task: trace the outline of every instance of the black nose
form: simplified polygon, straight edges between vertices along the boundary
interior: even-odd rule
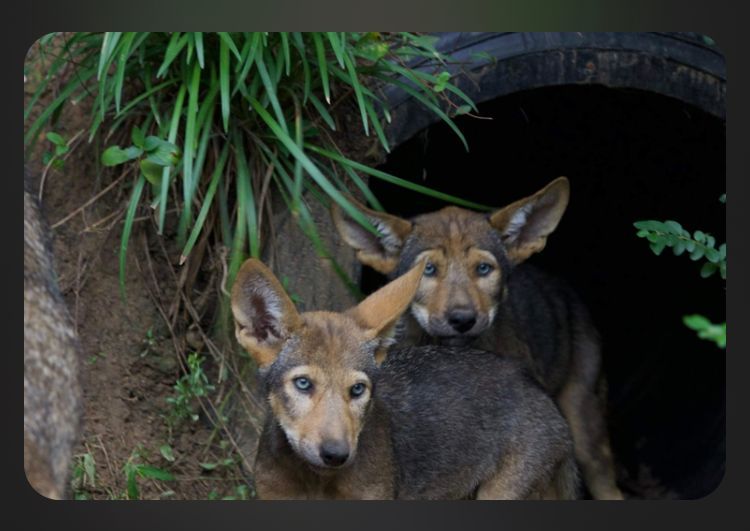
[[[349,449],[347,443],[340,441],[328,441],[330,442],[325,442],[321,445],[320,456],[326,466],[340,466],[345,463],[349,456]]]
[[[476,312],[472,309],[453,309],[448,314],[448,322],[458,333],[463,333],[471,329],[476,322]]]

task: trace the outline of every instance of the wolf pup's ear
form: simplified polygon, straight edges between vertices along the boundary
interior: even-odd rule
[[[350,199],[354,206],[364,214],[379,232],[379,236],[369,231],[343,211],[335,202],[332,208],[332,216],[337,229],[341,236],[348,245],[357,251],[356,255],[359,261],[384,274],[392,272],[398,264],[400,254],[404,241],[412,229],[412,223],[396,216],[371,210]]]
[[[540,251],[545,247],[547,238],[556,228],[567,206],[569,198],[569,180],[564,177],[559,177],[550,183],[543,189],[530,196],[515,202],[497,211],[490,216],[490,222],[493,227],[500,232],[511,262],[515,264],[521,263],[533,254]]]
[[[385,357],[387,349],[390,345],[397,321],[410,305],[417,291],[424,270],[425,262],[421,261],[408,272],[397,278],[370,295],[357,306],[347,311],[366,332],[368,337],[381,339],[381,344],[375,353],[376,363],[381,363]]]
[[[267,366],[275,360],[284,342],[299,323],[300,317],[294,305],[273,273],[262,263],[255,259],[247,259],[239,270],[231,294],[231,306],[235,322],[235,331],[238,342],[254,359],[260,367]]]

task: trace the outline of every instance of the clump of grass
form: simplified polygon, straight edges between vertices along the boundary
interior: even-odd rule
[[[269,197],[277,193],[320,255],[331,259],[311,214],[309,201],[319,201],[327,206],[333,201],[369,230],[376,230],[346,197],[350,187],[358,188],[373,208],[382,208],[360,174],[380,179],[466,207],[483,207],[382,172],[350,159],[339,150],[331,135],[339,129],[335,110],[350,101],[366,135],[375,135],[384,151],[391,150],[383,124],[392,118],[381,91],[387,85],[397,86],[435,113],[467,144],[451,116],[476,109],[473,103],[453,82],[445,63],[448,59],[434,49],[434,37],[409,33],[326,33],[80,32],[57,37],[50,35],[39,41],[51,60],[23,115],[27,122],[52,80],[67,68],[74,69],[33,122],[28,123],[24,143],[30,149],[46,127],[54,123],[64,105],[87,99],[93,103],[88,138],[102,137],[107,148],[102,157],[103,165],[128,165],[136,170],[125,220],[120,253],[121,286],[124,290],[124,259],[137,210],[145,203],[152,208],[159,234],[163,233],[168,210],[178,209],[177,240],[182,249],[181,264],[190,259],[202,260],[196,243],[205,233],[230,249],[228,272],[229,285],[246,256],[259,257],[268,237]],[[342,268],[333,261],[334,270],[351,286]],[[130,145],[111,142],[118,138]],[[419,68],[409,66],[417,60]]]

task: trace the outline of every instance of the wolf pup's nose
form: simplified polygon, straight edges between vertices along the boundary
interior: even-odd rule
[[[476,322],[476,312],[472,309],[454,309],[449,312],[448,317],[448,322],[457,332],[462,333],[466,332],[472,328]]]
[[[349,457],[349,450],[348,446],[345,442],[335,441],[325,442],[321,445],[320,456],[325,465],[335,467],[343,465]]]

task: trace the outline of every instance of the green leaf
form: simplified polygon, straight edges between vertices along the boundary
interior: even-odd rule
[[[672,220],[668,220],[664,222],[664,225],[670,229],[672,233],[680,235],[680,233],[681,235],[683,230],[681,226],[678,222]]]
[[[666,242],[662,241],[651,242],[650,247],[651,249],[657,256],[660,255],[666,246]]]
[[[719,199],[720,202],[725,204],[726,202],[726,193],[725,193],[721,195]]]
[[[101,161],[104,166],[115,166],[136,158],[142,154],[142,150],[138,147],[132,146],[124,150],[118,146],[111,146],[102,153]]]
[[[142,173],[149,183],[156,187],[161,186],[161,179],[164,166],[147,159],[142,159],[140,162],[140,168]]]
[[[701,278],[707,278],[713,275],[717,271],[718,267],[715,263],[710,262],[706,262],[702,267],[700,271]]]
[[[449,82],[451,78],[451,74],[447,71],[444,71],[436,76],[436,81],[433,90],[436,92],[440,92],[444,91]]]
[[[143,132],[138,126],[134,126],[131,133],[131,139],[134,145],[139,148],[144,148],[145,141],[145,137]]]
[[[139,491],[137,483],[136,473],[137,471],[135,466],[128,462],[125,467],[126,480],[127,488],[127,495],[128,499],[133,500],[139,499]]]
[[[711,324],[709,320],[703,316],[699,315],[689,315],[683,317],[683,321],[686,326],[696,331],[701,330],[710,326]]]
[[[144,142],[144,149],[147,155],[147,159],[154,163],[164,167],[165,166],[173,167],[177,165],[180,159],[180,149],[173,143],[155,136],[147,136]]]
[[[210,471],[215,469],[218,467],[218,463],[202,462],[204,463],[200,463],[200,466],[205,470]]]
[[[679,256],[680,255],[685,251],[686,247],[685,243],[681,240],[676,240],[672,248],[673,252],[675,256]]]
[[[63,137],[59,134],[51,131],[46,134],[46,138],[51,142],[57,146],[62,146],[67,147],[67,143]]]
[[[149,479],[154,479],[162,481],[170,481],[174,480],[174,476],[170,472],[148,465],[141,465],[137,465],[137,474],[141,477]]]
[[[170,462],[174,462],[175,458],[171,446],[167,444],[163,444],[159,449],[161,454],[166,460]]]
[[[85,475],[86,480],[91,487],[95,487],[95,481],[96,475],[95,466],[95,462],[93,456],[89,453],[83,454],[83,467]]]

